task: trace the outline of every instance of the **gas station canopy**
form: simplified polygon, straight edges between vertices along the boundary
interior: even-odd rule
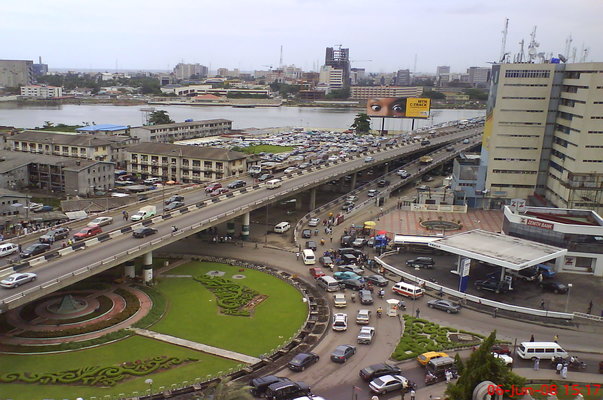
[[[567,253],[566,249],[556,247],[502,234],[477,229],[445,237],[428,244],[431,247],[462,256],[517,271],[563,256]]]

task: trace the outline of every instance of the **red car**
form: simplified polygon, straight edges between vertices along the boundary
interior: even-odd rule
[[[325,276],[325,274],[322,270],[321,268],[315,267],[311,267],[313,268],[309,268],[310,275],[315,279],[322,276]]]
[[[102,233],[102,229],[98,226],[94,226],[90,227],[86,227],[81,230],[72,237],[77,241],[92,237],[100,233]]]
[[[214,197],[217,196],[228,193],[229,191],[229,189],[221,187],[216,189],[215,190],[210,192],[210,196]]]
[[[205,191],[208,193],[210,193],[215,191],[218,189],[222,188],[222,184],[220,183],[210,183],[205,187]]]

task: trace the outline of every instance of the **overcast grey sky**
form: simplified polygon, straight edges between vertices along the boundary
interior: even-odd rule
[[[579,53],[583,45],[590,50],[589,61],[603,61],[601,42],[603,35],[603,0],[382,0],[378,1],[354,0],[97,0],[1,0],[0,59],[36,59],[40,55],[50,68],[95,68],[113,71],[117,62],[119,69],[170,69],[179,62],[200,63],[215,69],[222,67],[244,70],[267,69],[265,65],[278,66],[281,44],[284,64],[294,64],[306,70],[323,63],[325,47],[340,44],[349,48],[351,60],[373,60],[352,62],[352,67],[362,67],[372,72],[384,72],[413,67],[416,54],[416,72],[435,72],[436,65],[450,65],[453,72],[463,72],[468,66],[482,66],[499,58],[505,17],[510,19],[506,51],[517,52],[522,38],[527,41],[535,24],[541,51],[557,53],[564,51],[566,39],[571,33]]]

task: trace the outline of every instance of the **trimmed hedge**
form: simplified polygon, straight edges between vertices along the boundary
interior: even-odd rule
[[[56,352],[62,351],[83,349],[126,338],[136,335],[131,331],[123,329],[118,331],[109,333],[98,338],[83,341],[71,342],[66,342],[58,344],[54,344],[31,346],[10,345],[4,344],[1,347],[2,351],[5,352],[28,354]]]
[[[423,353],[430,351],[439,351],[461,347],[469,347],[479,345],[481,341],[465,342],[461,343],[449,341],[448,333],[466,333],[483,339],[484,336],[465,331],[460,331],[456,329],[448,327],[444,327],[424,319],[412,317],[404,314],[405,326],[404,332],[391,358],[399,361],[414,358]]]
[[[222,313],[234,316],[250,316],[250,311],[243,309],[247,304],[259,294],[259,292],[225,278],[205,275],[192,278],[205,286],[216,296],[218,305],[221,309]]]
[[[189,358],[183,359],[176,357],[159,356],[145,360],[139,360],[132,362],[125,362],[117,366],[85,366],[77,369],[58,372],[56,373],[46,373],[12,372],[0,375],[0,382],[5,383],[24,383],[47,384],[75,384],[89,386],[113,386],[119,382],[127,378],[144,376],[155,372],[161,369],[168,369],[181,364],[198,361],[198,359]]]

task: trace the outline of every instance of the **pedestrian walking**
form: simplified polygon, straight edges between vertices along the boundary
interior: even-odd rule
[[[296,259],[299,260],[300,256],[300,252],[296,252]]]
[[[410,400],[415,400],[415,398],[416,394],[414,389],[411,389],[410,394]]]
[[[560,374],[563,367],[563,363],[559,362],[558,362],[556,366],[556,374]]]
[[[564,364],[561,370],[561,376],[563,379],[567,379],[567,374],[568,368],[567,364]]]
[[[590,300],[587,311],[587,314],[591,314],[593,305],[593,301],[591,300]]]
[[[537,356],[534,360],[533,370],[536,371],[540,370],[539,369],[539,366],[540,360]]]
[[[333,238],[331,235],[330,240],[331,244],[333,242]]]
[[[325,242],[324,238],[321,238],[320,243],[322,247],[325,243]]]
[[[493,318],[496,318],[497,316],[498,309],[496,306],[493,311]]]
[[[19,252],[22,252],[22,245],[20,244],[19,243],[18,248]]]
[[[545,300],[543,299],[542,300],[541,298],[540,307],[543,311],[545,308]]]
[[[535,338],[533,334],[532,334],[530,338],[530,342],[534,342],[535,340]]]
[[[557,343],[558,343],[559,337],[557,334],[555,335],[554,336],[554,342]]]
[[[319,231],[317,230],[319,229],[315,229],[314,232],[314,236],[318,236]]]
[[[419,318],[420,314],[420,310],[418,307],[415,312],[416,318]]]
[[[452,378],[452,374],[450,370],[446,370],[445,373],[446,382],[447,384],[450,383],[450,382]]]

